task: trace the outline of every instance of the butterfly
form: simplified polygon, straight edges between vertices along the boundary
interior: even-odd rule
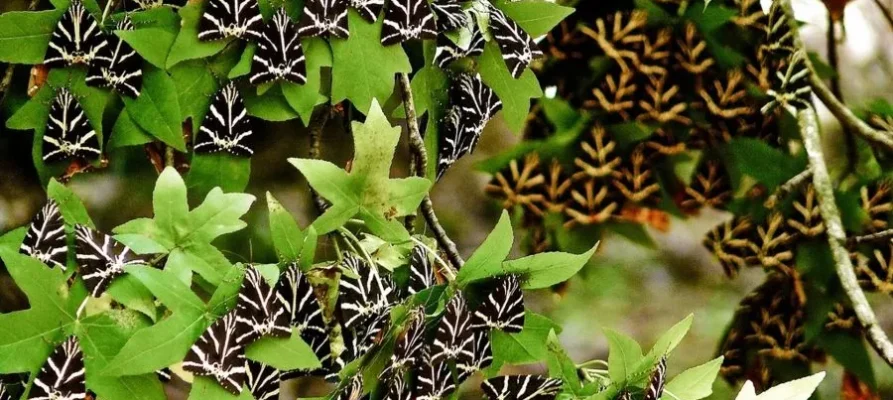
[[[247,376],[245,381],[255,400],[274,400],[279,398],[280,386],[280,374],[278,370],[260,362],[247,359],[245,367]]]
[[[537,375],[516,375],[512,376],[501,376],[485,380],[480,386],[489,400],[550,400],[555,399],[562,386],[562,381],[558,379],[548,378]]]
[[[56,347],[38,373],[32,385],[28,400],[67,400],[84,399],[87,394],[84,364],[84,356],[77,340],[73,336],[66,339],[63,343]]]
[[[157,376],[160,381],[166,383],[171,381],[173,376],[173,372],[168,368],[166,367],[155,371],[155,375]]]
[[[484,330],[475,330],[473,333],[473,340],[465,343],[465,346],[459,354],[456,361],[457,377],[460,383],[476,372],[488,368],[492,363],[493,357],[489,332]]]
[[[239,323],[249,326],[249,331],[236,339],[240,342],[249,343],[264,336],[288,338],[291,333],[289,315],[284,304],[277,297],[277,293],[274,289],[266,280],[259,270],[253,266],[248,266],[245,276],[239,291],[236,309],[236,316]]]
[[[452,360],[456,359],[462,350],[473,340],[473,336],[471,326],[471,314],[468,310],[466,301],[461,292],[457,292],[446,306],[446,310],[438,325],[433,346],[436,351],[432,357],[432,362],[440,362],[444,360]]]
[[[416,399],[421,400],[440,400],[448,395],[456,389],[456,385],[453,381],[448,364],[444,361],[436,361],[431,359],[425,361],[418,372],[415,391]]]
[[[515,22],[510,19],[500,10],[490,5],[490,26],[492,35],[502,53],[505,62],[512,76],[517,79],[535,58],[543,56],[543,54],[531,37]]]
[[[339,38],[346,38],[349,36],[348,21],[348,0],[307,0],[304,5],[303,14],[298,26],[299,34],[303,37],[333,36]]]
[[[502,108],[502,104],[494,91],[485,84],[479,75],[461,74],[452,82],[450,98],[452,106],[456,108],[462,121],[462,126],[465,130],[465,138],[468,142],[469,152],[473,151],[486,125]]]
[[[209,153],[225,151],[234,155],[248,157],[254,152],[249,142],[253,134],[250,119],[247,114],[244,102],[232,81],[215,96],[210,107],[210,111],[204,118],[194,147],[195,153]]]
[[[276,288],[278,301],[283,305],[290,320],[290,325],[303,335],[305,333],[316,333],[327,335],[322,308],[314,293],[313,288],[305,276],[301,273],[299,265],[292,262],[280,277]]]
[[[52,268],[57,267],[64,271],[66,270],[67,253],[68,249],[64,227],[64,222],[58,206],[54,200],[50,199],[44,207],[33,217],[27,233],[19,251],[22,255],[27,255],[35,258]]]
[[[645,389],[645,395],[643,400],[656,400],[660,399],[664,391],[664,387],[666,380],[667,359],[665,355],[659,361],[651,375],[648,385]]]
[[[436,284],[433,268],[427,251],[423,246],[417,245],[412,250],[410,258],[410,273],[408,287],[409,294],[415,294]]]
[[[390,375],[386,380],[387,391],[383,400],[409,400],[413,399],[412,389],[405,381],[401,374]]]
[[[392,0],[386,9],[382,29],[381,44],[387,46],[392,45],[414,39],[436,39],[437,31],[433,13],[426,0]]]
[[[483,53],[486,42],[483,35],[479,29],[475,28],[473,31],[470,42],[466,48],[460,47],[447,37],[442,35],[438,37],[434,60],[434,64],[444,70],[451,63],[462,58],[479,56]]]
[[[337,394],[332,397],[333,400],[368,400],[370,395],[363,395],[363,380],[361,374],[356,374],[351,380],[348,385],[342,388]]]
[[[469,153],[471,149],[470,145],[473,140],[465,136],[467,131],[462,124],[462,119],[458,107],[452,107],[447,111],[447,115],[442,123],[441,134],[438,139],[438,155],[436,179],[438,180],[443,177],[448,169],[460,158]]]
[[[261,39],[258,43],[258,48],[253,57],[251,73],[249,80],[251,84],[258,84],[270,82],[276,80],[286,80],[298,84],[305,84],[307,73],[306,69],[305,56],[296,25],[290,20],[284,9],[280,8],[263,30]]]
[[[184,370],[199,376],[210,376],[222,385],[224,389],[233,394],[240,394],[247,375],[244,352],[246,343],[237,341],[237,337],[243,337],[250,333],[250,327],[237,321],[236,311],[232,311],[215,321],[200,337],[191,347],[182,365]]]
[[[390,280],[383,279],[376,268],[367,264],[361,259],[350,253],[345,253],[342,263],[342,267],[356,278],[343,273],[340,281],[338,302],[342,317],[342,325],[346,328],[351,328],[362,326],[374,316],[379,315],[393,302],[393,286],[385,284]]]
[[[79,157],[84,159],[98,157],[101,153],[99,140],[95,130],[91,126],[85,113],[75,97],[68,90],[63,88],[58,92],[50,109],[48,124],[43,137],[42,161],[53,162],[72,157]]]
[[[102,51],[108,47],[108,42],[97,21],[85,8],[81,0],[72,0],[67,10],[57,24],[50,40],[43,64],[49,68],[64,67],[76,64],[85,64],[89,65],[95,60],[101,56]]]
[[[308,345],[320,361],[322,367],[314,371],[298,370],[283,371],[280,379],[285,380],[308,375],[318,375],[327,376],[331,374],[333,379],[337,380],[337,373],[340,369],[337,368],[331,354],[331,345],[328,332],[320,333],[314,330],[302,332],[301,337]]]
[[[394,374],[398,375],[407,370],[420,366],[425,355],[425,342],[424,338],[425,332],[425,318],[424,309],[421,308],[413,312],[411,322],[402,335],[398,338],[388,366],[382,374]]]
[[[263,18],[259,10],[257,0],[209,0],[199,24],[198,38],[202,41],[212,41],[235,37],[257,41],[261,39],[261,31],[263,24]]]
[[[431,3],[431,7],[436,16],[437,29],[442,32],[451,31],[459,28],[468,25],[469,21],[468,15],[460,2],[453,0],[442,0]]]
[[[76,257],[79,267],[79,272],[87,288],[93,297],[99,297],[108,287],[114,278],[123,274],[125,266],[136,265],[146,265],[147,261],[133,253],[129,248],[108,235],[96,231],[88,227],[79,225],[75,227],[76,251]]]
[[[86,83],[91,86],[111,87],[118,92],[135,98],[139,96],[143,80],[141,66],[142,60],[131,46],[115,35],[110,41],[111,46],[103,50],[104,56],[96,60],[92,65],[86,78]],[[125,17],[117,24],[117,30],[124,31],[133,31],[133,25],[129,17]]]
[[[475,312],[475,320],[471,326],[475,329],[495,329],[510,333],[517,333],[522,331],[525,317],[524,301],[518,278],[512,274],[500,279],[499,284],[488,296]]]

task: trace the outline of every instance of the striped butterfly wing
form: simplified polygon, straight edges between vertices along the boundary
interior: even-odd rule
[[[408,287],[409,294],[415,294],[436,284],[433,268],[428,252],[423,246],[417,245],[412,250],[410,258],[410,273]]]
[[[549,378],[537,375],[515,375],[511,376],[501,376],[485,380],[480,386],[489,400],[554,400],[561,389],[562,381],[558,379]]]
[[[56,347],[36,376],[31,388],[28,400],[71,400],[84,399],[87,394],[85,378],[84,357],[76,337],[72,336]]]
[[[469,17],[460,2],[455,0],[438,0],[431,3],[431,7],[436,17],[436,26],[439,31],[444,32],[455,30],[468,25],[469,21]]]
[[[253,154],[253,132],[245,104],[234,83],[232,82],[215,95],[209,111],[205,116],[194,144],[194,152],[203,153],[227,152],[236,156],[249,157]]]
[[[257,0],[208,0],[203,14],[199,24],[198,38],[202,41],[213,41],[234,38],[246,39],[256,41],[261,39],[261,31],[263,27],[263,18],[259,10]]]
[[[490,26],[493,37],[501,51],[504,60],[512,76],[517,79],[531,63],[535,59],[543,56],[543,54],[531,37],[515,22],[507,17],[501,10],[491,6],[489,15],[491,23]]]
[[[303,37],[308,37],[331,36],[339,38],[346,38],[349,36],[348,21],[348,0],[306,0],[304,5],[303,14],[298,26],[299,34]]]
[[[487,330],[494,329],[503,331],[507,333],[520,333],[523,328],[525,315],[524,300],[518,277],[513,275],[509,275],[500,279],[497,288],[491,292],[475,312],[473,328]]]
[[[421,400],[439,400],[446,397],[456,389],[456,385],[452,378],[448,364],[445,360],[437,361],[430,359],[423,364],[417,374],[416,380],[415,391],[416,399]]]
[[[291,327],[288,313],[284,304],[280,302],[274,289],[267,281],[257,268],[248,265],[245,276],[239,291],[236,312],[237,321],[248,327],[248,332],[243,336],[237,338],[239,342],[250,343],[264,336],[287,338],[291,333]]]
[[[36,258],[50,267],[58,267],[64,271],[66,270],[68,248],[64,226],[64,222],[58,206],[54,200],[50,199],[47,203],[32,219],[27,233],[19,251],[22,254]]]
[[[471,40],[467,48],[460,47],[447,37],[442,35],[438,37],[434,60],[434,64],[444,70],[454,61],[464,58],[478,57],[483,53],[486,42],[479,28],[475,28],[472,35]]]
[[[376,22],[378,17],[384,6],[384,0],[350,0],[350,6],[356,10],[360,15],[362,17],[369,22]]]
[[[342,266],[351,276],[343,273],[339,286],[338,306],[341,312],[342,324],[345,328],[352,329],[359,326],[364,326],[388,307],[393,301],[393,287],[385,282],[391,282],[381,277],[378,270],[353,254],[345,253]]]
[[[101,153],[99,139],[95,131],[90,124],[86,114],[75,97],[65,88],[59,90],[50,109],[47,127],[43,137],[42,149],[43,161],[49,163],[64,160],[70,158],[77,158],[90,159],[98,157]]]
[[[110,46],[97,21],[86,9],[81,0],[72,0],[68,8],[56,26],[50,39],[43,64],[50,68],[61,68],[72,65],[79,64],[91,65],[97,58],[103,57],[102,52]]]
[[[457,358],[456,362],[457,376],[459,382],[462,382],[476,372],[486,369],[492,364],[493,356],[489,332],[484,330],[475,330],[473,334],[473,341],[467,343]]]
[[[381,44],[388,46],[416,39],[431,40],[437,37],[437,30],[433,12],[427,0],[392,0],[386,8],[382,29]]]
[[[251,74],[249,79],[250,83],[256,85],[283,79],[300,85],[306,83],[306,65],[305,54],[300,39],[297,26],[290,19],[284,9],[279,9],[272,19],[264,28],[255,54],[252,61]]]
[[[86,83],[91,86],[102,87],[109,87],[121,94],[135,98],[139,96],[142,86],[142,59],[130,45],[113,34],[109,40],[110,45],[102,52],[106,55],[92,64],[86,78]],[[133,25],[129,17],[125,17],[115,28],[120,31],[133,31]]]
[[[280,387],[280,371],[263,363],[251,360],[246,360],[246,383],[255,400],[275,400],[279,399]]]
[[[432,362],[443,362],[457,359],[463,348],[467,346],[469,342],[473,341],[473,331],[471,327],[471,313],[468,309],[466,301],[461,292],[457,292],[447,305],[446,310],[438,325],[433,344]]]
[[[124,268],[131,265],[146,265],[147,261],[134,253],[125,245],[119,242],[110,236],[94,230],[88,227],[79,225],[75,228],[76,256],[80,275],[84,281],[85,285],[93,297],[98,297],[102,295],[114,279],[124,273]]]
[[[240,394],[247,377],[244,352],[246,343],[237,341],[237,338],[246,336],[251,328],[238,322],[236,316],[236,311],[232,311],[214,322],[191,347],[182,365],[184,370],[199,376],[208,376],[213,378],[227,391],[236,395]]]

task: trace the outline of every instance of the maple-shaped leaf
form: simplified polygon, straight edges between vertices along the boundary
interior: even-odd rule
[[[231,266],[222,253],[210,244],[216,237],[242,229],[248,225],[240,219],[248,210],[255,199],[253,195],[238,193],[224,193],[219,187],[211,190],[200,205],[190,211],[187,199],[187,188],[182,178],[175,169],[168,167],[160,175],[153,193],[154,218],[141,218],[130,221],[114,229],[115,238],[140,254],[151,253],[168,254],[166,268],[191,270],[196,272],[213,285],[218,285]]]
[[[388,241],[396,242],[409,240],[409,235],[399,218],[413,212],[418,207],[431,185],[431,181],[417,177],[390,179],[391,162],[402,130],[389,123],[377,101],[373,100],[365,123],[353,123],[354,148],[355,152],[350,173],[327,161],[304,159],[289,159],[290,163],[300,170],[314,189],[333,205],[314,222],[313,226],[319,234],[326,234],[340,227],[350,219],[356,217],[362,219],[372,233]]]
[[[58,268],[50,269],[38,260],[29,256],[19,254],[16,250],[6,247],[0,247],[0,258],[16,284],[27,296],[30,308],[0,315],[0,373],[33,372],[43,364],[55,346],[63,341],[71,331],[76,319],[77,309],[87,294],[83,284],[78,283],[70,289],[66,282],[66,275]]]
[[[369,110],[373,99],[383,103],[391,96],[394,88],[396,72],[410,73],[412,69],[408,58],[401,46],[382,46],[379,42],[382,26],[382,19],[375,23],[370,23],[365,20],[354,10],[350,10],[349,18],[350,36],[346,39],[330,39],[333,58],[331,95],[333,105],[347,99],[360,111]]]

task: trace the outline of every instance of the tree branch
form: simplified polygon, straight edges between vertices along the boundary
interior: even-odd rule
[[[331,106],[323,105],[313,117],[309,124],[310,147],[308,156],[312,159],[321,159],[321,142],[322,134],[332,114]],[[313,201],[318,212],[321,214],[329,207],[326,202],[311,186],[310,190]]]
[[[424,141],[419,130],[417,117],[415,112],[413,96],[409,78],[407,74],[401,72],[398,76],[406,113],[409,136],[410,151],[415,160],[417,176],[424,177],[427,171],[427,153]],[[434,210],[430,195],[425,195],[420,207],[427,223],[431,229],[439,245],[444,251],[456,270],[460,269],[464,265],[464,261],[459,253],[456,245],[448,235],[440,223]]]
[[[808,168],[807,169],[796,175],[780,186],[776,190],[765,202],[764,205],[767,208],[774,208],[780,200],[795,190],[799,189],[804,184],[812,177],[812,170]]]
[[[826,165],[821,144],[817,115],[812,106],[797,112],[798,123],[811,168],[814,186],[818,197],[820,213],[824,221],[829,245],[835,264],[836,272],[862,326],[868,341],[876,351],[889,365],[893,366],[893,344],[878,324],[875,314],[858,282],[849,253],[845,246],[846,236],[834,194],[834,186]],[[805,53],[805,48],[799,36],[799,32],[795,22],[790,0],[783,0],[782,4],[787,17],[787,21],[794,37],[797,50]],[[819,81],[806,58],[811,71],[811,80]]]
[[[882,0],[874,0],[874,1],[878,8],[880,8],[889,25],[892,30],[893,28],[893,12],[884,5],[881,1]]]
[[[893,229],[886,230],[870,234],[860,236],[850,237],[848,240],[848,244],[853,245],[857,245],[862,243],[871,242],[878,242],[893,239]]]
[[[0,105],[5,101],[6,95],[8,90],[11,85],[14,71],[15,67],[15,64],[10,63],[7,67],[0,82]],[[31,0],[27,8],[28,11],[34,11],[39,4],[40,0]]]

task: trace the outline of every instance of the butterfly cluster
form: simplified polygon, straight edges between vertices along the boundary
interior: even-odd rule
[[[474,151],[486,125],[502,108],[502,104],[492,89],[487,86],[480,77],[461,73],[453,82],[450,91],[450,99],[451,105],[443,122],[439,142],[439,154],[437,168],[437,179],[441,178],[450,167],[460,158]]]

